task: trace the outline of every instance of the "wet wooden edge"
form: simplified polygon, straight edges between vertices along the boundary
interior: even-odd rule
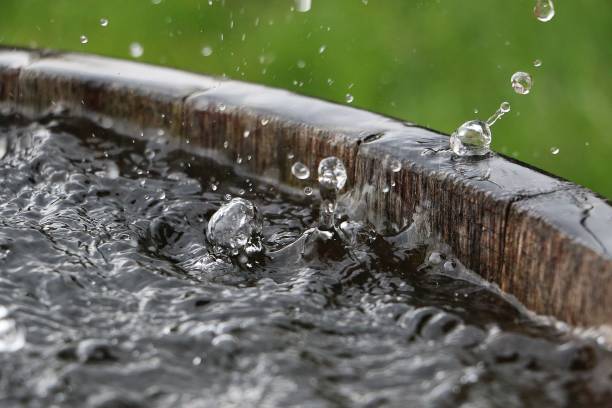
[[[73,115],[110,123],[119,130],[164,128],[183,149],[199,154],[209,153],[232,162],[241,161],[241,171],[287,186],[302,188],[306,185],[315,186],[311,175],[310,184],[291,177],[290,167],[296,160],[306,163],[314,176],[319,160],[333,154],[343,160],[349,172],[347,202],[353,213],[383,230],[398,229],[410,224],[416,212],[427,215],[428,229],[450,246],[462,263],[515,296],[529,308],[539,313],[554,316],[573,324],[596,325],[612,323],[612,209],[609,203],[588,190],[496,154],[476,161],[455,159],[447,150],[448,136],[434,131],[365,111],[257,85],[203,76],[176,70],[88,55],[0,48],[0,101],[4,110],[13,109],[34,117],[66,109]],[[402,162],[402,171],[393,172],[389,163],[395,160]]]

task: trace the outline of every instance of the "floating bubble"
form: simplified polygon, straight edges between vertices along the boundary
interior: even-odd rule
[[[310,171],[308,167],[304,164],[300,162],[295,162],[292,167],[291,170],[293,175],[297,178],[301,180],[303,180],[308,179],[310,175]]]
[[[80,38],[80,43],[83,44],[87,44],[88,42],[88,37],[84,35],[81,35]]]
[[[317,170],[319,175],[318,179],[322,188],[338,192],[343,188],[347,180],[347,172],[341,160],[336,157],[333,156],[322,159]]]
[[[536,0],[536,4],[534,8],[534,13],[537,19],[542,22],[547,22],[551,20],[555,16],[555,12],[554,5],[552,0]]]
[[[207,57],[213,54],[213,50],[212,47],[208,46],[204,46],[201,50],[201,54],[205,57]]]
[[[14,352],[23,348],[25,344],[25,331],[16,325],[18,324],[12,319],[8,317],[8,312],[6,308],[0,305],[0,352]]]
[[[512,75],[511,79],[511,83],[514,90],[517,94],[524,95],[528,94],[531,90],[533,83],[532,77],[527,72],[518,71]]]
[[[109,23],[109,20],[105,18],[101,18],[100,21],[100,25],[103,27],[107,27]]]
[[[139,58],[143,55],[144,51],[142,45],[137,42],[134,42],[130,44],[129,49],[130,55],[134,58]]]
[[[249,246],[257,245],[262,229],[262,221],[257,207],[249,201],[241,198],[234,198],[216,211],[211,218],[207,227],[207,238],[213,245],[227,250],[238,251],[243,251]]]

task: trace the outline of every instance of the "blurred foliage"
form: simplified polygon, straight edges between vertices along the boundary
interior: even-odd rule
[[[144,47],[143,61],[271,85],[343,103],[349,93],[355,97],[352,105],[398,117],[447,132],[469,119],[488,117],[504,99],[510,101],[514,110],[494,126],[494,149],[589,187],[612,198],[611,166],[612,156],[612,0],[556,1],[557,15],[551,22],[541,23],[533,17],[534,0],[313,0],[312,9],[305,13],[295,12],[293,0],[0,0],[0,43],[81,51],[131,59],[128,46],[135,41]],[[511,92],[510,75],[519,69],[532,73],[535,83],[531,95],[520,96]],[[542,68],[532,67],[535,58],[543,60]],[[211,47],[212,55],[203,56],[202,47]],[[100,25],[101,17],[110,20],[107,28]],[[83,45],[78,39],[85,34],[90,41]],[[559,155],[551,155],[552,146],[561,149]]]

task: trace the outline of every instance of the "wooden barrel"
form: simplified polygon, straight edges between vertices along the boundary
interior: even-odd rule
[[[334,155],[342,159],[348,169],[350,194],[359,204],[359,216],[380,228],[398,229],[410,224],[416,211],[427,210],[427,229],[448,245],[463,264],[516,297],[532,310],[580,325],[612,324],[612,210],[610,203],[586,189],[496,153],[480,160],[461,160],[439,150],[448,147],[447,135],[409,123],[361,110],[258,85],[209,77],[165,68],[89,55],[17,49],[0,49],[0,103],[4,109],[17,111],[32,117],[67,108],[72,116],[107,121],[120,131],[128,134],[136,129],[164,129],[185,150],[233,161],[238,157],[246,158],[240,167],[252,176],[288,187],[297,186],[300,181],[291,176],[289,153],[314,170],[323,157]],[[402,163],[401,171],[393,172],[389,164],[396,160]],[[388,192],[384,188],[394,181],[396,186]]]

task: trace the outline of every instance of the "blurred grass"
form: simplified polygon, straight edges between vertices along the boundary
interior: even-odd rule
[[[612,0],[556,1],[557,15],[550,23],[539,23],[532,14],[534,0],[332,0],[313,0],[312,10],[306,13],[293,12],[291,0],[210,0],[162,0],[158,5],[149,0],[0,0],[0,44],[56,48],[129,58],[129,44],[136,41],[144,47],[143,61],[266,84],[345,103],[347,92],[354,96],[353,105],[405,119],[448,132],[470,118],[487,118],[504,99],[510,101],[514,110],[494,126],[494,149],[589,187],[612,198],[610,175],[612,168]],[[514,95],[509,83],[510,75],[520,69],[533,74],[535,84],[530,96]],[[205,46],[212,47],[213,54],[205,58],[200,51]],[[99,18],[108,18],[109,27],[100,27]],[[543,60],[542,68],[532,67],[535,58]],[[79,42],[80,35],[86,35],[90,41],[84,45]],[[551,155],[551,146],[560,148],[559,155]]]

